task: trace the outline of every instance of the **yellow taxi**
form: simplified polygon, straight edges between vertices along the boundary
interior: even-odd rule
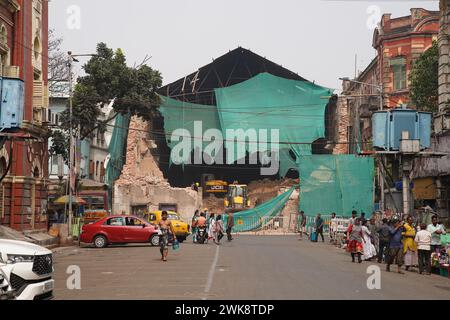
[[[178,242],[182,242],[190,235],[190,225],[187,223],[182,221],[178,213],[171,211],[167,211],[168,215],[168,219],[171,220]],[[145,214],[144,218],[150,222],[150,223],[158,225],[161,220],[162,210],[155,211]]]

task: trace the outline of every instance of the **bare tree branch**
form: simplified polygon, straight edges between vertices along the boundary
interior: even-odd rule
[[[134,69],[138,69],[144,65],[146,65],[148,61],[153,57],[151,55],[150,57],[147,53],[142,62],[137,65],[136,66],[136,62],[133,67]]]
[[[69,68],[67,64],[67,59],[66,54],[62,51],[61,46],[63,39],[56,36],[54,29],[49,29],[49,43],[48,54],[49,58],[48,65],[48,76],[49,90],[52,95],[69,95],[68,84],[69,72]]]

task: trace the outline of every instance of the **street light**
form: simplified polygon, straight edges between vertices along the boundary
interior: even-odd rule
[[[72,187],[74,176],[74,171],[73,173],[74,165],[74,159],[75,151],[73,135],[73,125],[72,127],[73,112],[73,62],[80,62],[74,57],[88,57],[99,56],[96,54],[73,54],[70,50],[68,53],[69,79],[69,132],[70,138],[69,145],[69,204],[68,227],[68,235],[70,236],[72,232],[73,206],[73,201]],[[79,129],[77,139],[79,138]]]

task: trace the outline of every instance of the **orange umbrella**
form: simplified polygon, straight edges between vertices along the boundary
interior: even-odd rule
[[[53,202],[56,204],[68,204],[70,199],[68,195],[66,195],[60,197]],[[86,201],[81,198],[77,196],[71,196],[72,198],[72,203],[75,204],[82,205],[86,205],[87,203]]]

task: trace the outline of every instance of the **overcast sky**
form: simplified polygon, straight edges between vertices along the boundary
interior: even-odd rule
[[[64,41],[63,48],[78,53],[94,53],[97,42],[105,42],[112,48],[123,48],[129,64],[142,61],[146,54],[151,56],[150,65],[161,72],[166,84],[182,77],[236,47],[241,46],[282,65],[308,79],[322,85],[340,89],[339,77],[354,76],[356,53],[358,70],[363,70],[375,56],[375,51],[372,47],[373,28],[381,13],[392,13],[393,17],[408,15],[412,7],[439,10],[438,1],[366,1],[350,0],[344,1],[322,0],[117,0],[50,0],[50,25]]]

